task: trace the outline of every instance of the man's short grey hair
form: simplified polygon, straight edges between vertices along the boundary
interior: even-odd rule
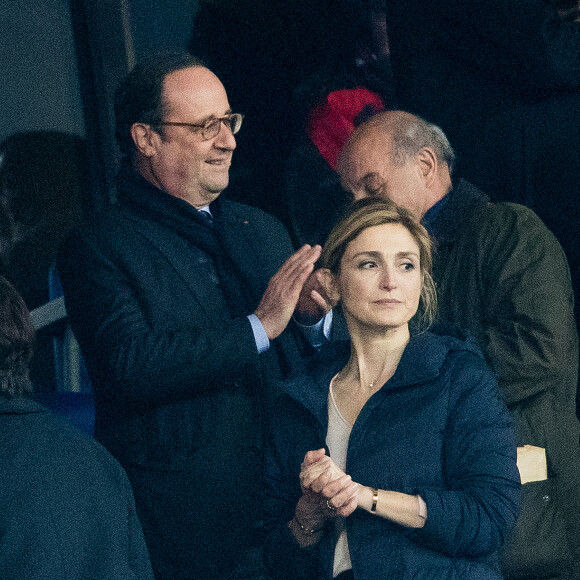
[[[456,155],[447,138],[441,128],[434,124],[430,123],[419,117],[408,115],[399,120],[392,134],[392,162],[398,166],[402,166],[417,155],[423,148],[427,147],[433,150],[439,163],[446,163],[452,173]]]

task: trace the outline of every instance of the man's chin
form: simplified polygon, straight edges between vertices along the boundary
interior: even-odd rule
[[[207,188],[203,191],[202,196],[206,204],[210,203],[219,197],[219,196],[228,185],[229,182],[226,180],[225,182],[217,183],[212,184],[212,186]]]
[[[229,176],[221,180],[216,180],[211,183],[209,183],[206,189],[208,195],[213,197],[214,199],[218,197],[221,193],[229,184]]]
[[[196,208],[200,208],[208,205],[217,199],[227,185],[227,181],[226,184],[219,187],[212,187],[212,189],[204,188],[203,190],[187,191],[183,191],[174,196],[182,199],[192,205]]]

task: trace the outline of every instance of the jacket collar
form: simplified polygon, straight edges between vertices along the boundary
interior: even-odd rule
[[[479,203],[488,201],[488,197],[482,192],[464,179],[459,179],[450,192],[441,200],[431,208],[427,212],[423,218],[422,222],[428,231],[438,244],[449,243],[455,241],[458,233],[463,230],[466,212],[467,213],[474,203]]]
[[[378,391],[376,399],[378,402],[391,391],[434,380],[439,374],[447,356],[451,350],[465,350],[481,354],[473,339],[464,340],[460,337],[443,336],[428,332],[420,334],[413,335],[404,351],[396,371],[392,378]],[[313,413],[323,426],[327,423],[327,404],[329,387],[332,377],[344,367],[350,355],[350,341],[339,341],[327,345],[311,362],[305,375],[300,375],[285,382],[282,387],[286,393]]]

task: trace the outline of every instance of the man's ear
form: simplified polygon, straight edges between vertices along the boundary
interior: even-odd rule
[[[131,127],[131,135],[137,149],[141,154],[147,157],[151,157],[156,153],[158,141],[160,139],[160,135],[152,129],[150,125],[143,123],[134,123]]]
[[[336,306],[340,300],[340,293],[338,289],[338,286],[335,275],[327,268],[320,268],[317,273],[317,277],[327,296],[333,306]]]
[[[437,157],[434,151],[428,147],[423,147],[416,157],[416,159],[420,172],[428,187],[430,186],[437,175],[438,165]]]

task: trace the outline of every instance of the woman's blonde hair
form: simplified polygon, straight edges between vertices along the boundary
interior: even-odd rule
[[[429,328],[435,319],[437,307],[437,297],[435,285],[431,274],[432,266],[432,251],[433,243],[427,231],[413,215],[407,210],[386,199],[366,198],[353,203],[346,214],[333,228],[323,248],[320,260],[321,266],[328,269],[336,276],[340,273],[341,260],[345,253],[347,246],[367,228],[387,224],[399,224],[406,228],[419,247],[420,266],[422,277],[422,284],[419,308],[413,320],[417,331],[423,331]]]

